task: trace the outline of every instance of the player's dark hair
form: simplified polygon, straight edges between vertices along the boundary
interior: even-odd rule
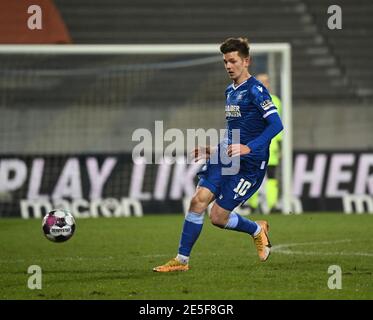
[[[249,49],[250,51],[249,42],[247,38],[238,37],[240,38],[234,38],[230,37],[232,38],[227,38],[220,46],[220,52],[224,54],[232,52],[237,51],[239,55],[243,58],[245,58],[249,57]]]

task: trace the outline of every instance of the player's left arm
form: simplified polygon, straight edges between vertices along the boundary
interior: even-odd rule
[[[254,104],[264,120],[266,121],[267,125],[265,129],[258,137],[251,141],[247,145],[251,151],[260,150],[267,146],[274,137],[283,130],[283,125],[278,112],[278,109],[275,104],[274,104],[270,95],[266,88],[261,86],[253,86],[251,92],[253,99],[253,104]]]
[[[283,130],[283,125],[281,120],[277,112],[273,112],[265,118],[268,124],[265,130],[258,137],[251,141],[247,145],[237,144],[233,144],[228,147],[228,156],[235,156],[249,154],[251,151],[261,149],[269,143],[277,134]]]
[[[266,146],[275,136],[283,130],[283,125],[281,120],[277,112],[273,112],[265,118],[268,124],[265,130],[256,138],[248,143],[247,145],[250,149],[251,150],[259,150]]]

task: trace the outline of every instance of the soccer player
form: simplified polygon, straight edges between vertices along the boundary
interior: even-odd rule
[[[265,187],[266,208],[270,213],[276,206],[278,201],[279,191],[279,182],[277,178],[277,169],[280,163],[281,154],[281,150],[282,132],[273,138],[271,142],[269,151],[270,153],[267,170],[267,177]],[[275,95],[271,93],[270,84],[270,80],[268,74],[264,73],[261,73],[256,75],[257,80],[261,82],[267,89],[270,92],[271,98],[278,111],[281,117],[282,104],[280,99]],[[258,190],[248,201],[249,206],[255,211],[259,207]]]
[[[211,209],[210,218],[213,225],[223,229],[247,233],[252,237],[261,261],[266,261],[270,253],[271,244],[268,235],[269,226],[266,221],[252,221],[234,212],[235,208],[249,199],[259,188],[264,178],[269,157],[269,146],[272,138],[276,136],[283,128],[281,120],[266,88],[250,74],[248,68],[251,62],[247,38],[228,38],[220,46],[226,71],[233,82],[225,91],[226,103],[225,109],[227,136],[216,148],[210,146],[197,148],[194,152],[195,159],[205,158],[209,159],[198,174],[200,180],[190,203],[189,211],[185,217],[177,256],[163,265],[152,268],[157,272],[189,271],[189,259],[192,248],[199,236],[204,222],[204,213],[210,203],[215,200]],[[239,164],[237,174],[226,174],[225,170],[228,165],[223,160],[224,153],[228,157],[238,159]],[[234,133],[239,129],[239,143],[233,139]]]

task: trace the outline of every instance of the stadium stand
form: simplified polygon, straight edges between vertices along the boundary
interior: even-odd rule
[[[258,2],[239,0],[233,2],[219,2],[212,0],[201,1],[195,0],[173,2],[166,0],[131,0],[127,1],[113,0],[104,1],[96,0],[55,0],[56,4],[60,10],[75,43],[210,43],[219,42],[226,37],[240,35],[244,29],[251,42],[290,42],[293,47],[293,89],[295,101],[314,100],[353,99],[367,100],[373,98],[371,70],[372,65],[373,47],[367,41],[373,30],[370,18],[373,12],[373,4],[368,0],[353,1],[343,0],[338,2],[343,8],[343,30],[328,30],[327,25],[327,4],[321,0],[266,0]]]
[[[373,88],[372,66],[373,46],[368,40],[373,34],[373,4],[368,0],[342,0],[338,2],[343,8],[343,30],[328,30],[327,25],[327,4],[322,0],[265,0],[258,2],[239,0],[232,3],[212,0],[199,1],[141,0],[54,0],[73,42],[78,44],[193,43],[218,43],[228,36],[247,36],[253,43],[278,42],[291,42],[293,50],[293,86],[294,118],[303,120],[294,124],[295,148],[365,148],[373,145],[371,135]],[[1,133],[4,138],[0,146],[1,153],[81,152],[118,152],[131,150],[131,145],[123,145],[123,137],[129,137],[137,127],[154,127],[154,120],[162,119],[171,126],[183,129],[191,124],[197,127],[222,127],[220,112],[212,112],[222,101],[215,101],[217,88],[224,88],[227,82],[223,68],[207,66],[183,70],[183,83],[175,81],[167,70],[135,71],[128,82],[128,73],[119,70],[137,64],[136,57],[106,56],[70,57],[68,61],[63,57],[33,56],[2,56],[0,77],[2,104]],[[143,91],[146,86],[146,99],[152,100],[152,106],[145,105]],[[212,101],[201,109],[199,101]],[[121,119],[131,119],[125,126]],[[21,114],[31,121],[22,121]],[[70,76],[75,73],[79,74],[78,79]],[[169,61],[176,57],[163,56]],[[169,90],[162,90],[166,82]],[[101,114],[105,105],[105,119]],[[314,106],[319,106],[319,111],[315,113]],[[358,112],[350,106],[360,107]],[[145,61],[153,63],[148,56]]]
[[[304,0],[311,15],[320,35],[324,40],[325,46],[334,58],[340,76],[340,81],[343,81],[351,86],[356,97],[364,100],[373,98],[373,79],[372,75],[373,65],[373,61],[371,58],[373,55],[373,44],[370,40],[373,35],[373,22],[371,18],[373,13],[373,3],[368,0],[362,0],[356,1],[344,0],[338,1],[338,5],[342,8],[343,16],[343,26],[341,30],[329,30],[325,22],[325,18],[322,13],[325,11],[325,2],[321,0]]]

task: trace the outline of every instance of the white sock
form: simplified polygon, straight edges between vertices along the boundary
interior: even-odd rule
[[[189,260],[189,258],[190,257],[179,254],[177,254],[176,259],[180,262],[184,264],[188,264]]]
[[[260,225],[257,223],[255,224],[257,224],[257,228],[253,235],[254,237],[258,235],[260,233],[261,229]]]

